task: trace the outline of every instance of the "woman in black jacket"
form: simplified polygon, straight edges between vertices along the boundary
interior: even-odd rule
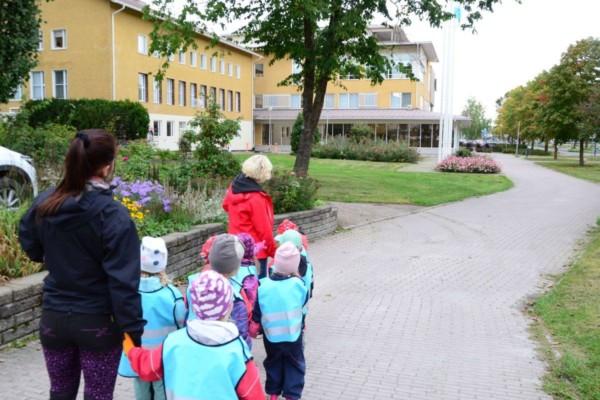
[[[64,177],[58,186],[40,195],[21,221],[19,236],[22,248],[33,261],[43,262],[49,273],[44,281],[40,336],[51,386],[50,399],[75,399],[79,386],[80,375],[83,370],[85,384],[85,399],[112,399],[121,351],[121,341],[124,333],[129,333],[139,346],[145,322],[142,318],[141,300],[138,291],[140,276],[140,245],[134,224],[125,208],[114,199],[108,181],[113,171],[117,145],[114,137],[103,130],[86,130],[78,133],[70,145],[64,164]]]

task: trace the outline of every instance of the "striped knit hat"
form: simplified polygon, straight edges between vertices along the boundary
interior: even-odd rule
[[[191,303],[191,307],[200,320],[221,320],[230,312],[233,301],[233,293],[231,285],[228,280],[220,274],[212,270],[202,272],[192,283],[190,289]]]

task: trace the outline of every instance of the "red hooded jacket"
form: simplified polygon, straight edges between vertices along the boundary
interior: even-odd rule
[[[240,173],[234,180],[228,189],[223,202],[223,209],[227,212],[229,217],[228,232],[232,234],[243,233],[249,233],[257,243],[264,241],[265,245],[264,249],[257,254],[257,259],[263,259],[274,256],[275,248],[275,244],[273,236],[274,216],[273,207],[271,198],[260,186],[257,182]]]

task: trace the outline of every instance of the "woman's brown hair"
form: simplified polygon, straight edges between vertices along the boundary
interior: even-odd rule
[[[68,197],[78,195],[84,191],[87,181],[92,177],[98,174],[100,170],[110,164],[114,161],[117,147],[117,143],[114,136],[102,129],[89,129],[79,131],[71,143],[66,156],[64,164],[64,174],[63,178],[53,193],[37,207],[37,215],[40,217],[55,214],[60,207]]]

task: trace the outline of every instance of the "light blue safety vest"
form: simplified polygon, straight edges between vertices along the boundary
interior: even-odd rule
[[[237,281],[243,284],[244,281],[247,277],[252,276],[258,277],[258,276],[255,265],[241,265],[237,274],[235,278]]]
[[[281,280],[274,280],[268,277],[260,280],[260,285],[258,291],[258,300],[262,316],[261,323],[264,332],[268,340],[273,343],[286,342],[295,342],[300,336],[302,330],[303,314],[303,308],[307,299],[307,289],[303,281],[296,277],[292,277]]]
[[[168,334],[180,328],[175,315],[177,302],[183,302],[183,299],[178,289],[171,285],[167,285],[157,290],[148,292],[140,291],[143,314],[143,318],[148,322],[145,326],[141,341],[143,347],[150,349],[159,347],[163,342]],[[126,377],[138,377],[131,367],[129,361],[123,352],[118,370],[119,375]]]
[[[304,250],[300,253],[306,258],[307,264],[307,269],[306,273],[302,278],[308,290],[308,299],[310,299],[312,295],[312,288],[314,277],[314,272],[313,267],[311,262],[309,261],[308,256],[305,250]]]
[[[226,400],[237,399],[236,387],[246,371],[246,362],[252,358],[249,350],[244,340],[239,336],[227,343],[219,345],[204,345],[193,340],[188,333],[186,327],[170,334],[164,342],[162,355],[166,396],[168,400]]]
[[[190,287],[191,287],[193,281],[198,277],[199,277],[200,273],[196,273],[188,276],[188,285],[186,291],[186,297],[188,305],[188,310],[187,319],[186,319],[189,323],[189,321],[197,319],[197,317],[195,313],[192,308]]]

